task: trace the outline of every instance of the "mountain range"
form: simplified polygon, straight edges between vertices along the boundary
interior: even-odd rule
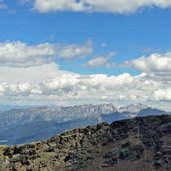
[[[102,122],[106,122],[111,123],[114,121],[131,118],[138,116],[156,115],[165,114],[169,114],[162,110],[152,108],[142,104],[132,105],[127,106],[118,108],[113,104],[109,103],[110,104],[90,105],[84,105],[64,107],[60,106],[48,107],[44,106],[38,107],[34,107],[18,109],[14,109],[0,113],[0,144],[6,144],[11,145],[16,144],[29,143],[34,141],[38,141],[46,139],[52,136],[74,128],[80,127],[84,127],[90,125],[96,124]]]

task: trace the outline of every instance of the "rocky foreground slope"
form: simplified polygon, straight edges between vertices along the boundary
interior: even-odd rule
[[[111,124],[103,123],[94,126],[90,126],[82,129],[81,128],[66,132],[58,136],[55,136],[45,141],[32,144],[7,147],[1,147],[0,162],[0,170],[4,171],[8,170],[17,171],[65,171],[70,170],[75,171],[79,171],[83,170],[88,171],[94,171],[99,170],[110,171],[166,171],[171,170],[171,116],[165,115],[159,116],[151,116],[140,118],[134,118],[134,119],[118,121]]]

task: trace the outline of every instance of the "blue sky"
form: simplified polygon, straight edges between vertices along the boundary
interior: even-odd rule
[[[156,75],[164,71],[158,66],[158,61],[163,60],[165,63],[165,57],[170,63],[170,55],[166,55],[171,52],[171,19],[171,3],[167,1],[157,1],[153,0],[153,3],[137,4],[133,1],[129,0],[123,0],[123,4],[116,0],[116,4],[114,3],[117,7],[109,8],[111,2],[110,0],[109,7],[103,0],[98,1],[103,3],[101,7],[99,4],[92,4],[87,0],[83,0],[86,6],[74,6],[79,4],[73,0],[66,0],[64,4],[59,0],[51,0],[47,6],[43,6],[43,1],[37,0],[30,0],[26,1],[22,0],[17,0],[15,1],[0,1],[0,19],[1,23],[0,30],[0,41],[3,47],[9,43],[10,48],[4,53],[9,58],[11,54],[7,54],[11,48],[16,48],[15,43],[20,41],[20,46],[33,47],[42,44],[47,44],[50,46],[58,46],[58,51],[72,47],[77,48],[87,47],[91,46],[92,49],[84,54],[74,55],[68,59],[64,59],[64,57],[60,56],[60,52],[49,57],[54,59],[50,62],[57,65],[59,70],[76,74],[89,76],[93,75],[104,74],[108,77],[117,76],[128,73],[131,77],[135,77],[144,73],[146,73],[151,80],[149,80],[158,83],[158,77],[156,80]],[[8,74],[12,72],[12,68],[18,71],[17,68],[19,64],[14,60],[15,56],[11,60],[4,63],[4,59],[1,60],[1,71]],[[157,56],[154,61],[155,66],[152,65],[153,53]],[[0,80],[2,84],[10,81],[4,78]],[[28,82],[21,78],[21,80],[14,81],[14,83],[22,82]],[[165,83],[170,94],[170,83]],[[171,99],[164,96],[161,100],[169,100]],[[62,5],[58,11],[58,1],[59,1]],[[29,57],[26,61],[22,60],[22,64],[33,58]],[[163,86],[157,88],[156,91],[163,90]],[[10,68],[10,71],[6,71],[4,67]],[[125,7],[125,3],[129,3],[128,8]],[[8,66],[8,64],[13,62],[13,66]],[[18,50],[15,55],[22,53]],[[170,74],[170,70],[169,70],[166,77]],[[139,60],[143,66],[138,64]],[[140,58],[144,56],[144,61]],[[90,8],[86,9],[88,4]],[[159,69],[157,73],[153,72]],[[155,75],[152,79],[151,75]],[[72,5],[73,1],[76,4]],[[54,3],[57,8],[54,8]],[[102,62],[98,63],[100,59]],[[0,57],[3,58],[3,54]],[[98,60],[90,61],[96,59]]]
[[[0,29],[0,41],[17,41],[17,40],[31,44],[35,44],[44,42],[57,43],[83,43],[90,39],[94,42],[95,50],[93,56],[98,56],[110,52],[114,52],[117,54],[111,60],[115,62],[123,62],[124,60],[136,58],[142,55],[151,53],[156,51],[163,52],[170,50],[171,38],[170,30],[171,26],[171,9],[147,8],[139,10],[135,13],[128,14],[94,13],[90,13],[56,12],[42,14],[35,11],[30,11],[31,6],[27,4],[27,5],[20,4],[14,1],[12,4],[10,0],[7,4],[11,10],[16,10],[12,14],[5,10],[1,10],[0,15],[1,26]],[[80,69],[78,64],[76,68],[66,64],[64,67],[61,61],[61,68],[73,71],[77,71],[83,73],[87,73],[86,70]],[[116,72],[114,69],[105,69],[101,68],[101,72],[109,74]],[[104,42],[107,47],[100,47]],[[98,72],[97,69],[91,72]]]

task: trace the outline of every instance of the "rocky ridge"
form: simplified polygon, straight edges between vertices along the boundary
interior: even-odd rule
[[[59,136],[55,136],[45,141],[30,144],[13,146],[4,148],[0,157],[0,167],[2,171],[32,171],[30,170],[39,171],[56,171],[54,170],[65,171],[69,170],[76,171],[88,170],[121,171],[171,171],[171,116],[167,115],[162,115],[160,116],[156,116],[140,117],[132,119],[113,122],[113,124],[103,123],[88,127],[75,129],[71,131],[65,132]]]

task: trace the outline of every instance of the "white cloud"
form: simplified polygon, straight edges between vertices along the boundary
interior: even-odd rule
[[[82,45],[78,44],[60,45],[46,43],[33,45],[29,45],[25,43],[19,41],[17,42],[1,42],[0,45],[0,83],[5,83],[9,84],[21,82],[38,83],[47,78],[54,78],[61,75],[65,73],[70,73],[72,72],[63,71],[59,69],[59,65],[54,60],[60,57],[61,58],[63,57],[59,55],[66,47],[73,47],[76,49],[80,49],[79,53],[74,51],[70,53],[70,57],[78,57],[85,54],[86,53],[88,53],[88,48],[92,49],[90,41]]]
[[[146,57],[144,56],[132,61],[133,62],[129,62],[128,60],[128,64],[130,64],[134,67],[135,67],[140,70],[146,72],[150,72],[154,71],[152,72],[159,71],[157,72],[171,71],[171,51],[170,53],[160,54],[151,54],[150,56]]]
[[[148,79],[146,74],[142,74],[137,76],[132,76],[127,73],[116,76],[108,76],[104,74],[100,74],[90,75],[85,76],[77,74],[69,73],[64,73],[55,78],[47,79],[35,84],[27,83],[4,84],[0,84],[0,92],[1,96],[5,97],[6,100],[7,96],[9,99],[17,97],[21,100],[24,96],[26,101],[32,98],[32,102],[40,103],[40,99],[45,98],[50,102],[54,101],[59,102],[64,105],[76,104],[78,100],[80,103],[90,103],[90,101],[97,102],[102,101],[100,102],[123,101],[143,101],[154,100],[153,94],[160,88],[160,84]]]
[[[0,43],[0,66],[20,67],[25,67],[41,65],[46,63],[50,63],[52,59],[56,54],[56,49],[55,45],[47,44],[49,43],[34,45],[28,45],[19,41],[17,42],[10,42]]]
[[[127,61],[123,64],[126,66],[135,68],[143,72],[144,72],[148,73],[149,77],[153,78],[155,80],[162,81],[166,83],[167,82],[171,82],[171,52],[167,52],[169,53],[160,54],[156,53],[157,54],[151,54],[150,56],[146,57],[144,56],[134,60],[130,61]]]
[[[114,64],[109,61],[111,57],[115,55],[115,53],[110,53],[104,56],[97,57],[88,61],[87,63],[83,65],[84,67],[93,68],[103,67],[110,68],[114,66]]]
[[[83,66],[93,68],[99,67],[103,67],[107,66],[108,62],[106,58],[104,57],[98,57],[96,58],[95,58],[87,62],[88,63]]]
[[[171,101],[171,88],[166,88],[168,89],[160,89],[154,92],[154,98],[157,100],[165,100],[163,101],[167,100],[165,101]]]
[[[77,57],[82,57],[92,54],[93,50],[92,41],[88,41],[87,43],[82,45],[74,44],[67,45],[61,48],[59,52],[59,57],[63,59],[71,59]]]
[[[37,66],[51,63],[57,57],[59,57],[63,59],[70,59],[72,58],[85,56],[90,54],[93,52],[93,48],[91,40],[82,45],[78,44],[69,44],[64,46],[59,44],[52,44],[46,43],[33,45],[29,45],[25,43],[18,41],[16,42],[1,42],[0,45],[0,66],[17,67],[24,67]]]
[[[161,54],[157,53],[151,54],[151,55],[146,57],[144,56],[141,57],[131,61],[125,61],[123,65],[124,66],[133,68],[137,69],[142,72],[146,73],[146,81],[149,80],[153,81],[155,83],[155,87],[154,85],[151,85],[153,89],[152,91],[153,93],[152,95],[153,99],[159,102],[160,101],[171,101],[171,58],[171,52],[166,52],[168,53]]]
[[[49,78],[53,78],[64,73],[68,73],[64,71],[61,71],[56,63],[50,63],[48,64],[43,64],[39,66],[21,67],[0,67],[0,83],[5,83],[3,82],[10,84],[12,83],[23,82],[37,83],[41,81],[42,79]]]
[[[171,1],[169,0],[78,0],[47,0],[34,0],[34,6],[33,8],[38,11],[44,13],[48,12],[61,11],[65,11],[84,12],[102,12],[121,13],[127,13],[134,12],[138,9],[142,7],[149,7],[153,6],[161,8],[167,8],[171,7]]]

